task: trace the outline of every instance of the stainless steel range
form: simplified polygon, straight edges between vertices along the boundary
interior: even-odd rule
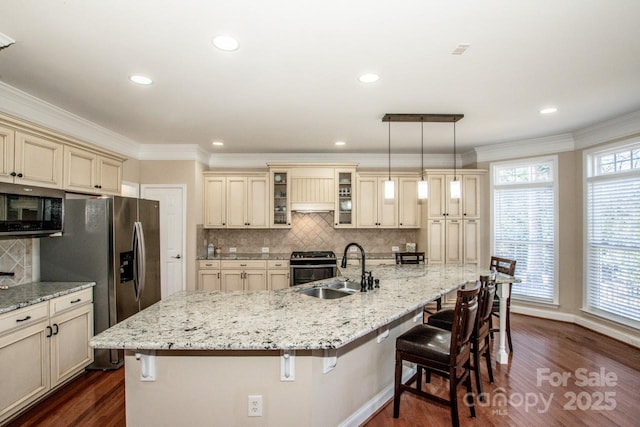
[[[335,277],[337,272],[337,263],[334,251],[296,251],[291,254],[290,262],[291,274],[291,286],[294,286],[318,280]]]

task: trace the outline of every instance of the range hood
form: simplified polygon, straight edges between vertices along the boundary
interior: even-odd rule
[[[335,210],[335,182],[333,169],[301,170],[292,171],[291,178],[291,210],[301,212],[326,212]]]

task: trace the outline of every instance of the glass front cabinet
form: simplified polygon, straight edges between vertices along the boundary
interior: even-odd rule
[[[284,169],[270,169],[270,185],[271,203],[270,220],[271,228],[291,228],[290,196],[290,174],[288,170]]]
[[[334,228],[351,228],[355,227],[355,199],[355,191],[356,187],[355,182],[355,169],[335,169],[335,175],[336,203],[334,213]]]

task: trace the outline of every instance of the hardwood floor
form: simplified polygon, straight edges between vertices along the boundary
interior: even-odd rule
[[[488,384],[484,368],[486,404],[476,402],[477,418],[471,420],[467,406],[460,405],[461,426],[598,426],[640,426],[640,405],[636,402],[640,387],[640,350],[575,325],[516,315],[512,315],[512,329],[515,353],[508,365],[494,365],[495,384]],[[125,426],[124,395],[124,369],[113,372],[88,371],[11,423],[9,427],[26,426],[110,426]],[[367,427],[389,427],[450,426],[451,420],[448,409],[406,393],[402,395],[399,419],[392,419],[392,404],[387,404],[363,425]],[[435,391],[447,392],[447,384],[434,376],[431,384],[423,386]],[[561,374],[570,374],[563,385],[552,382]],[[583,385],[581,380],[588,375],[592,382]],[[547,377],[543,378],[538,370],[546,370]],[[596,381],[608,380],[609,384],[597,384]],[[461,389],[460,398],[462,403],[463,393]]]

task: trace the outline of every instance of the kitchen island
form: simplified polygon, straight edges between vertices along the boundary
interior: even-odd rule
[[[297,426],[358,425],[392,396],[395,338],[421,320],[424,305],[489,271],[473,265],[457,266],[405,265],[376,267],[373,273],[380,281],[380,288],[366,293],[358,292],[339,299],[324,300],[298,293],[299,287],[270,292],[183,292],[169,297],[95,337],[90,344],[97,348],[120,348],[128,350],[125,360],[127,415],[128,425],[252,425]],[[262,396],[262,417],[248,417],[248,396]],[[360,269],[351,267],[342,271],[343,276],[359,283]],[[329,279],[309,286],[319,286]]]

